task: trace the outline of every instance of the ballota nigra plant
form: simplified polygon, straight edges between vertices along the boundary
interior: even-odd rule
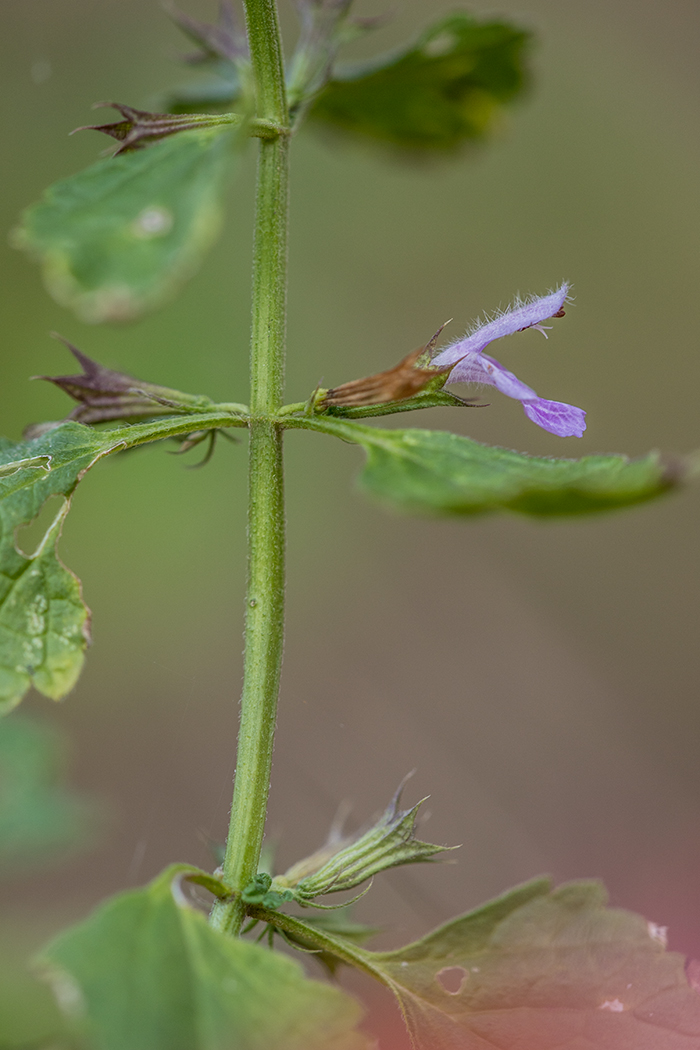
[[[320,959],[333,974],[341,964],[357,968],[391,989],[399,1003],[415,1046],[424,1050],[682,1050],[700,1049],[700,996],[680,957],[666,951],[664,931],[629,912],[607,908],[603,888],[588,881],[553,888],[546,878],[528,882],[401,949],[376,953],[363,945],[372,932],[329,903],[332,893],[364,893],[369,879],[393,866],[431,860],[445,848],[420,841],[414,832],[418,805],[402,809],[400,790],[376,822],[356,837],[334,834],[318,852],[279,874],[261,862],[283,642],[285,529],[282,449],[285,430],[306,429],[359,445],[367,457],[360,483],[368,493],[403,511],[458,516],[508,509],[535,515],[590,514],[654,498],[681,484],[693,464],[652,454],[632,462],[620,455],[551,459],[489,447],[446,431],[379,428],[364,419],[440,406],[458,411],[475,405],[448,388],[454,383],[485,384],[520,402],[530,420],[559,437],[582,436],[585,412],[568,404],[545,400],[485,351],[493,342],[527,328],[563,324],[569,285],[520,302],[438,350],[439,333],[388,371],[311,393],[304,403],[283,403],[289,159],[293,137],[305,121],[321,122],[403,153],[455,153],[463,143],[486,137],[495,113],[522,90],[528,34],[509,24],[457,12],[428,27],[416,41],[359,66],[337,64],[342,45],[373,28],[377,20],[352,18],[352,0],[296,0],[301,26],[294,54],[284,61],[275,0],[243,0],[245,30],[225,2],[217,25],[207,25],[173,9],[171,15],[199,49],[194,57],[210,74],[201,84],[171,93],[156,114],[116,104],[121,119],[94,127],[117,140],[117,152],[52,187],[23,217],[14,241],[38,259],[53,297],[93,322],[136,318],[165,300],[193,271],[216,231],[222,194],[231,170],[253,138],[258,152],[253,274],[249,405],[191,395],[104,368],[74,347],[79,373],[49,378],[78,403],[64,422],[33,425],[20,443],[0,443],[0,705],[9,712],[31,686],[57,700],[75,685],[89,637],[89,621],[79,582],[57,557],[56,544],[77,483],[101,458],[148,442],[177,439],[185,450],[236,429],[249,431],[249,512],[244,681],[230,829],[221,865],[212,873],[176,863],[145,888],[119,895],[47,946],[39,959],[65,1010],[65,1027],[52,1036],[51,1047],[92,1047],[101,1050],[360,1050],[373,1042],[359,1027],[360,1007],[335,985],[307,978],[298,960],[268,949],[283,941]],[[32,556],[18,551],[14,535],[54,496],[61,508]],[[192,894],[192,883],[212,897],[208,916]]]

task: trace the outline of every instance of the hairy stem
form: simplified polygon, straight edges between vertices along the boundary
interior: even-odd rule
[[[267,923],[276,929],[296,939],[296,943],[312,945],[314,950],[329,953],[339,960],[358,969],[391,988],[395,986],[381,969],[373,965],[373,958],[377,953],[368,952],[350,941],[336,936],[286,913],[271,910],[258,906],[249,906],[246,913],[259,921]]]
[[[283,644],[284,612],[284,558],[285,540],[282,451],[282,431],[275,419],[283,399],[287,264],[288,186],[288,120],[282,54],[275,0],[245,0],[246,19],[257,94],[257,117],[279,127],[278,137],[260,142],[257,184],[252,306],[248,537],[248,585],[246,599],[246,646],[234,794],[223,871],[224,881],[240,892],[257,872],[266,816]],[[216,927],[238,935],[245,915],[238,897],[232,902],[215,905],[210,921]]]

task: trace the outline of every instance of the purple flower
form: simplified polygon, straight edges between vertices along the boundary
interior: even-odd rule
[[[586,428],[584,411],[568,404],[543,399],[496,360],[483,352],[486,346],[494,340],[533,327],[547,335],[542,323],[547,319],[562,316],[570,285],[564,283],[555,291],[545,296],[533,298],[525,302],[517,302],[513,307],[491,320],[477,325],[463,338],[451,344],[433,358],[431,365],[442,368],[454,365],[448,377],[448,382],[482,383],[494,386],[507,396],[521,401],[526,415],[540,427],[559,436],[582,436]]]

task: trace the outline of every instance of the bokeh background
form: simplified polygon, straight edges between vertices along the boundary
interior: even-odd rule
[[[407,770],[416,769],[406,800],[430,794],[427,839],[463,845],[454,864],[403,869],[378,878],[357,916],[385,927],[377,945],[393,946],[535,874],[603,877],[614,902],[668,926],[671,947],[700,955],[700,885],[697,489],[610,517],[553,524],[505,516],[463,523],[404,519],[385,514],[353,491],[358,451],[318,435],[291,433],[287,440],[289,511],[289,622],[269,824],[282,867],[320,844],[340,802],[352,801],[351,827],[381,809]],[[495,396],[482,412],[434,412],[410,423],[457,429],[480,440],[541,454],[686,452],[700,445],[700,293],[700,7],[692,0],[515,0],[509,5],[474,0],[471,11],[509,15],[535,32],[533,88],[489,145],[450,161],[405,165],[378,150],[307,130],[294,142],[288,399],[392,365],[451,316],[453,337],[481,312],[506,305],[515,293],[542,293],[566,277],[577,299],[546,343],[536,332],[524,332],[496,354],[541,394],[586,407],[589,427],[583,440],[554,438],[528,423],[517,403]],[[208,468],[191,472],[159,446],[118,458],[93,471],[79,491],[60,546],[64,561],[80,575],[94,616],[94,644],[78,687],[61,706],[33,696],[24,710],[65,734],[71,753],[70,783],[101,803],[101,831],[82,855],[5,879],[0,899],[1,1009],[11,1015],[19,957],[109,893],[145,882],[173,859],[211,866],[210,846],[224,836],[230,795],[241,671],[246,449],[222,444]],[[199,274],[171,306],[131,327],[88,327],[48,299],[34,266],[0,240],[2,432],[16,439],[27,422],[61,417],[70,407],[60,392],[27,377],[70,370],[66,351],[47,334],[56,329],[98,360],[153,382],[245,401],[253,174],[252,156],[231,191],[226,232]],[[89,133],[67,139],[68,130],[91,119],[89,104],[104,97],[148,106],[161,89],[189,76],[172,62],[188,46],[155,4],[138,0],[2,0],[1,231],[50,183],[93,161],[105,144]],[[357,56],[392,46],[456,5],[441,0],[401,0],[389,25],[354,49]],[[383,1047],[405,1047],[393,1006],[363,978],[345,982],[366,999]],[[188,13],[213,19],[214,0],[187,0]]]

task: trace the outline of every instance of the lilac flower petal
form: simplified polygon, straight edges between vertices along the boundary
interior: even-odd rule
[[[445,348],[433,358],[432,364],[441,368],[457,362],[470,353],[478,353],[494,340],[540,324],[557,314],[563,307],[569,291],[569,285],[565,282],[555,291],[545,296],[537,297],[525,302],[518,303],[489,322],[479,324],[463,338]]]
[[[487,384],[496,388],[507,396],[521,401],[526,414],[531,420],[544,429],[560,436],[574,436],[581,437],[586,428],[585,419],[585,411],[565,403],[550,401],[538,397],[534,391],[489,355],[472,353],[463,358],[452,370],[448,378],[450,382],[467,382]]]
[[[447,347],[432,359],[432,365],[444,368],[452,366],[447,382],[481,383],[493,386],[507,396],[521,401],[527,417],[544,429],[559,436],[582,436],[586,428],[584,411],[569,404],[544,400],[495,359],[481,352],[494,340],[534,326],[545,334],[542,323],[558,314],[563,308],[570,286],[564,283],[555,291],[546,296],[534,298],[527,302],[520,302],[491,321],[476,326],[468,335]]]
[[[547,431],[562,437],[571,436],[582,437],[586,427],[585,418],[586,414],[584,410],[568,404],[538,398],[523,401],[523,408],[529,419]]]
[[[502,393],[509,397],[520,400],[529,400],[537,397],[535,392],[496,360],[487,354],[480,355],[484,363],[484,367],[493,378],[493,385]]]
[[[448,378],[449,382],[465,382],[484,383],[495,387],[507,396],[520,400],[529,400],[537,397],[536,393],[496,360],[488,355],[472,353],[458,362],[451,372]]]
[[[448,382],[477,383],[495,385],[494,377],[486,368],[481,354],[471,353],[459,360],[448,376]]]

